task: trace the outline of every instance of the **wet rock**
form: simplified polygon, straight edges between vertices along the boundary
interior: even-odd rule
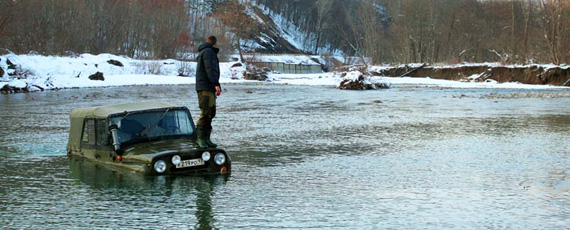
[[[22,69],[22,67],[12,62],[8,59],[6,59],[6,63],[7,67],[4,71],[10,76],[13,78],[11,79],[24,79],[29,78],[27,77],[33,74],[28,70]],[[1,78],[3,76],[1,75],[0,75]]]
[[[17,66],[8,59],[6,61],[7,66],[8,64],[8,69],[15,70],[17,69]]]
[[[341,74],[341,82],[337,88],[343,90],[369,90],[382,89],[386,89],[390,88],[389,83],[379,82],[372,82],[368,76],[359,71],[354,71],[350,72]]]
[[[28,92],[30,91],[29,88],[28,84],[24,81],[22,80],[12,80],[7,84],[0,88],[0,92],[5,93],[17,93]]]
[[[251,66],[243,73],[244,75],[244,79],[246,80],[250,80],[265,81],[268,79],[268,75],[270,71],[269,69],[260,69],[256,67],[252,66]]]
[[[121,67],[125,66],[121,63],[122,62],[116,60],[111,59],[107,61],[109,64]]]
[[[96,72],[95,74],[89,76],[89,79],[92,80],[97,80],[104,81],[105,79],[103,75],[104,74],[100,72]]]
[[[250,80],[265,81],[269,78],[268,77],[266,74],[253,72],[244,72],[244,79],[246,80]]]

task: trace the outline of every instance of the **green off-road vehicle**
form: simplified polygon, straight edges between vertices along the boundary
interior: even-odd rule
[[[126,104],[74,109],[70,113],[71,126],[67,150],[69,156],[78,156],[108,165],[131,170],[148,175],[183,174],[223,174],[231,172],[231,159],[224,150],[215,148],[207,149],[198,149],[195,144],[195,126],[188,108],[162,102],[146,102],[140,103]]]

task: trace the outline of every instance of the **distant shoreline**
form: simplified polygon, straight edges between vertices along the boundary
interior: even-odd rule
[[[8,54],[0,56],[0,67],[5,71],[1,79],[10,81],[0,81],[0,88],[5,93],[14,93],[83,88],[128,86],[145,85],[167,85],[194,84],[195,62],[185,62],[171,59],[163,60],[138,60],[110,54],[103,54],[97,55],[85,54],[74,57],[68,57]],[[386,82],[396,87],[407,86],[450,88],[501,88],[524,89],[570,89],[570,79],[570,66],[540,65],[516,66],[504,66],[497,63],[469,63],[463,64],[440,66],[428,66],[420,64],[411,64],[396,66],[371,66],[368,70],[370,80]],[[351,67],[337,68],[337,72],[310,74],[284,74],[270,73],[267,81],[243,80],[243,74],[246,69],[242,66],[234,66],[237,62],[225,62],[220,64],[221,75],[220,80],[222,84],[299,85],[327,86],[336,87],[342,81],[342,72],[349,72]],[[102,73],[103,80],[89,80],[94,73]],[[283,58],[287,59],[285,54]]]

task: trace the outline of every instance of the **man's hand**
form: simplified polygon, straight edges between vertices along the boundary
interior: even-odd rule
[[[215,88],[216,92],[215,94],[218,98],[220,96],[222,92],[220,86],[216,86]]]

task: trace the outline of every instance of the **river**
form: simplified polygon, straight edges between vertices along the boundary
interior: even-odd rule
[[[154,100],[167,101],[189,107],[195,119],[198,115],[196,95],[191,86],[147,86],[80,89],[0,96],[0,229],[134,229],[138,228],[179,229],[267,229],[271,228],[304,229],[570,229],[570,97],[500,99],[488,95],[522,93],[568,93],[568,90],[459,89],[405,87],[376,91],[340,91],[330,87],[278,85],[227,85],[218,102],[218,115],[214,122],[214,140],[232,156],[233,174],[225,177],[145,177],[131,172],[117,171],[86,161],[67,158],[65,151],[69,126],[68,114],[72,108]]]

